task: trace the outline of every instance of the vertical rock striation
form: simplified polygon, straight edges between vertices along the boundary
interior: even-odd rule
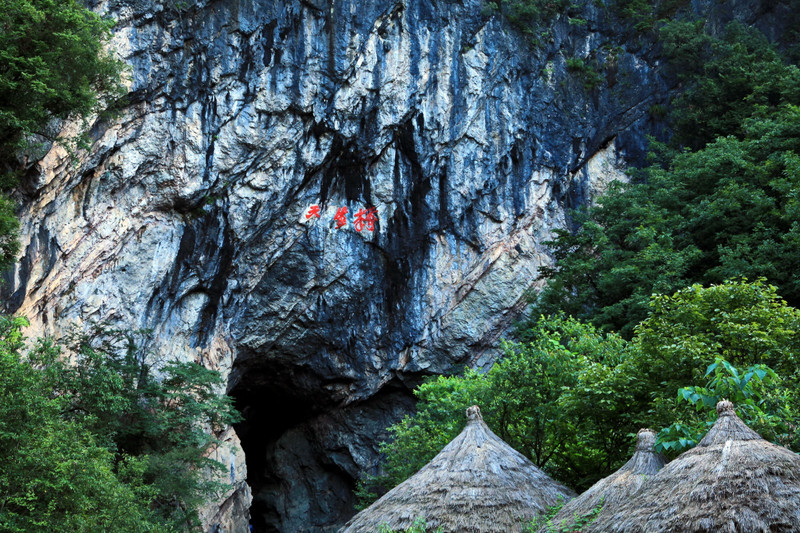
[[[566,210],[588,201],[631,160],[640,160],[651,125],[647,109],[666,97],[667,87],[644,40],[625,41],[594,6],[584,8],[585,25],[571,25],[563,15],[536,47],[500,17],[483,15],[481,1],[401,0],[188,1],[109,0],[93,6],[119,19],[112,45],[129,64],[130,100],[118,118],[91,126],[92,147],[74,162],[56,146],[31,170],[20,197],[24,249],[3,290],[6,310],[26,315],[33,322],[29,335],[60,335],[69,325],[106,319],[118,326],[153,329],[152,351],[163,357],[197,360],[224,373],[246,419],[220,457],[231,469],[232,492],[204,517],[210,530],[246,531],[250,492],[244,481],[243,447],[253,496],[252,521],[257,531],[329,531],[351,517],[354,479],[377,464],[376,444],[386,427],[414,405],[409,390],[424,375],[492,364],[498,339],[525,308],[525,292],[534,287],[538,267],[551,261],[543,242],[568,222]],[[601,58],[602,86],[590,90],[565,66],[567,57]],[[378,217],[373,230],[353,228],[354,214],[374,206]],[[347,206],[347,226],[336,230],[335,214]],[[313,205],[320,206],[320,218],[306,216]]]

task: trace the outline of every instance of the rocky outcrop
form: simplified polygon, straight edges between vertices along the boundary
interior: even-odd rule
[[[68,325],[103,319],[124,327],[153,329],[150,351],[164,358],[197,360],[224,373],[246,419],[220,456],[231,469],[232,490],[204,517],[210,530],[247,531],[250,492],[245,482],[244,455],[253,496],[252,521],[257,531],[329,531],[353,515],[351,491],[358,476],[378,464],[376,445],[385,428],[413,406],[410,388],[426,375],[492,365],[499,339],[522,312],[540,266],[551,262],[544,241],[568,223],[566,209],[586,202],[629,161],[642,158],[645,133],[652,131],[647,110],[667,95],[644,40],[626,42],[592,4],[579,13],[587,24],[571,24],[566,14],[535,45],[500,16],[484,15],[482,1],[400,0],[188,1],[110,0],[94,7],[119,19],[112,46],[130,64],[128,104],[117,118],[93,123],[91,148],[73,160],[56,146],[32,170],[20,195],[24,250],[4,289],[5,308],[31,318],[30,335],[59,335]],[[603,82],[591,90],[565,62],[573,56],[597,65]],[[374,221],[358,231],[353,222],[373,207]],[[347,207],[345,226],[338,229],[337,212]]]

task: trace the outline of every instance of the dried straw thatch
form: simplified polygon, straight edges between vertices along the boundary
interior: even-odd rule
[[[666,463],[665,458],[653,449],[655,443],[656,435],[652,429],[641,429],[637,435],[637,444],[635,452],[629,461],[614,473],[600,480],[579,496],[566,503],[550,522],[558,529],[567,528],[575,523],[576,518],[588,515],[602,502],[603,506],[615,506],[630,499],[631,495],[639,490],[645,481],[656,474]],[[543,527],[540,532],[545,532],[549,528]]]
[[[358,514],[342,529],[339,533],[376,533],[383,524],[394,530],[404,530],[410,527],[416,518],[423,518],[431,532],[440,526],[445,533],[505,533],[522,531],[524,524],[556,503],[559,497],[569,499],[575,495],[572,491],[551,479],[526,458],[495,435],[484,422],[476,405],[467,410],[467,424],[464,430],[431,461],[413,476],[390,491],[372,505]]]
[[[718,420],[696,447],[682,454],[645,483],[638,493],[629,501],[613,507],[604,507],[595,522],[582,530],[585,532],[672,532],[689,533],[712,532],[727,533],[800,532],[800,457],[786,448],[765,441],[738,418],[730,401],[722,401],[717,404]]]

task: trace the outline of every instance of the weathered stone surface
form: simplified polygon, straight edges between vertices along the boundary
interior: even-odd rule
[[[499,17],[483,16],[481,1],[401,0],[172,1],[110,0],[94,7],[119,19],[112,45],[131,66],[129,104],[118,118],[92,126],[93,147],[74,163],[56,146],[34,167],[22,190],[23,252],[4,289],[5,308],[31,318],[30,335],[59,334],[70,324],[106,319],[120,326],[153,328],[151,350],[164,357],[197,360],[224,373],[247,418],[240,430],[253,488],[255,524],[262,531],[329,531],[351,516],[353,479],[377,463],[376,440],[413,404],[408,388],[428,374],[454,371],[465,365],[488,367],[496,356],[497,340],[525,308],[524,292],[535,286],[536,268],[551,261],[543,242],[567,222],[565,209],[590,201],[630,161],[642,160],[650,105],[663,101],[668,89],[644,40],[625,41],[592,5],[584,9],[585,27],[560,18],[538,48]],[[223,463],[231,464],[234,488],[203,516],[212,531],[247,531],[250,492],[243,483],[244,459],[236,437],[228,434],[229,448],[218,452]],[[604,84],[591,91],[565,66],[567,57],[601,57]],[[378,209],[374,231],[352,229],[354,213],[371,205]],[[348,227],[338,230],[333,219],[339,207],[349,207]],[[310,205],[321,205],[320,218],[306,219]],[[618,46],[612,59],[604,45]]]

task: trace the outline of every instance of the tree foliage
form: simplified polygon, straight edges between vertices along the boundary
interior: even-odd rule
[[[66,420],[61,416],[66,405],[62,398],[54,395],[41,374],[32,370],[29,364],[21,360],[21,352],[24,346],[20,329],[27,323],[22,319],[0,318],[0,458],[0,530],[9,532],[68,531],[90,532],[121,531],[139,532],[163,531],[149,509],[146,487],[132,479],[127,483],[118,478],[118,471],[134,471],[138,466],[124,457],[117,466],[114,455],[98,443],[95,435],[77,422]]]
[[[765,277],[780,288],[781,294],[792,304],[800,303],[800,217],[800,69],[784,61],[759,33],[734,22],[719,39],[703,33],[701,23],[675,21],[661,28],[662,43],[673,68],[687,89],[673,101],[671,120],[675,133],[671,147],[653,142],[652,165],[633,173],[634,180],[628,184],[614,183],[593,207],[574,213],[575,231],[558,230],[551,244],[556,264],[539,272],[548,283],[535,304],[536,313],[565,312],[631,338],[634,325],[645,318],[651,293],[668,294],[694,283],[718,283],[736,276]]]
[[[798,419],[796,391],[795,387],[787,388],[780,377],[765,364],[752,365],[739,370],[720,356],[707,369],[705,376],[708,381],[705,387],[697,386],[684,387],[678,390],[678,401],[682,400],[695,407],[695,411],[689,414],[686,420],[674,422],[659,432],[655,449],[676,455],[695,445],[712,426],[716,418],[715,405],[723,399],[733,402],[745,423],[766,439],[797,450],[797,436],[794,430]]]
[[[758,280],[754,282],[732,281],[705,288],[695,284],[670,296],[653,296],[649,317],[637,327],[635,339],[641,358],[625,362],[629,372],[638,376],[636,393],[649,411],[645,420],[651,427],[660,428],[679,423],[695,437],[705,432],[691,404],[703,411],[707,422],[714,416],[712,401],[726,395],[739,402],[746,419],[767,438],[796,447],[794,432],[779,430],[775,418],[769,423],[752,407],[779,417],[790,425],[796,424],[799,406],[795,392],[798,385],[797,356],[800,345],[800,311],[779,298],[775,287]],[[709,397],[700,405],[695,401],[701,393]],[[769,394],[764,394],[764,378],[769,385]],[[672,449],[678,451],[686,446],[677,446]]]
[[[370,480],[374,487],[386,490],[416,472],[463,429],[465,407],[479,403],[488,425],[503,439],[559,480],[581,491],[621,466],[630,457],[637,430],[646,426],[660,431],[659,446],[673,456],[698,440],[713,420],[715,403],[724,396],[734,401],[747,422],[766,438],[796,448],[799,444],[796,429],[800,416],[797,361],[800,345],[800,312],[779,298],[775,288],[760,280],[749,282],[741,280],[708,287],[694,285],[671,295],[655,296],[649,301],[647,318],[637,326],[630,342],[615,334],[602,334],[592,326],[570,318],[542,317],[529,330],[518,333],[523,342],[504,344],[504,356],[486,375],[469,370],[462,376],[437,377],[417,388],[417,412],[390,428],[395,439],[381,448],[386,456],[385,476]]]
[[[23,321],[4,318],[4,343],[0,348],[4,358],[3,395],[16,401],[3,401],[0,439],[5,439],[6,469],[0,471],[0,522],[15,531],[63,530],[88,531],[177,531],[194,529],[198,525],[197,508],[224,487],[209,475],[223,466],[207,457],[210,449],[218,443],[211,432],[237,420],[229,398],[216,393],[221,384],[219,374],[194,363],[168,362],[157,371],[137,347],[137,334],[98,327],[88,333],[74,336],[69,344],[71,359],[66,360],[59,347],[41,340],[23,361],[20,354],[24,346],[19,331]]]
[[[113,22],[92,12],[75,0],[0,0],[0,112],[0,156],[5,158],[13,155],[8,152],[23,147],[27,136],[36,134],[52,138],[46,127],[53,118],[66,119],[72,115],[86,116],[98,110],[99,94],[119,94],[122,90],[119,79],[122,64],[104,51],[103,46],[109,37]]]
[[[54,141],[57,135],[54,119],[85,118],[101,109],[125,91],[120,79],[123,65],[103,49],[111,34],[112,21],[98,16],[76,0],[0,0],[0,271],[10,265],[18,250],[18,224],[14,214],[14,205],[6,196],[28,163],[18,157],[22,150],[30,148],[37,140]]]

